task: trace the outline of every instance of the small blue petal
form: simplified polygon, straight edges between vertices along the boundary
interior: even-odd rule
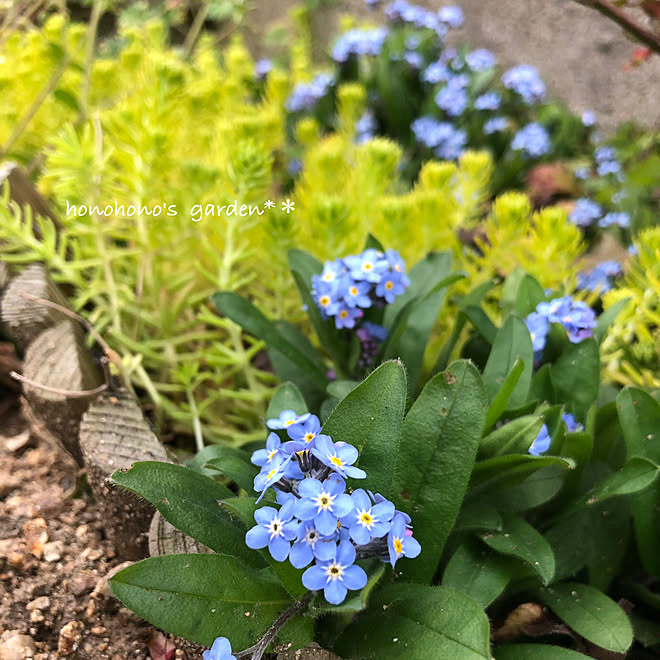
[[[333,580],[324,588],[324,594],[327,601],[332,604],[338,605],[345,599],[347,592],[346,587],[338,580]]]
[[[348,589],[355,590],[363,589],[367,582],[367,576],[365,572],[360,566],[352,565],[345,569],[343,576],[343,583]]]
[[[262,549],[268,545],[269,537],[270,536],[268,530],[262,526],[255,526],[246,533],[245,541],[247,546],[252,549]]]
[[[302,582],[304,587],[310,590],[319,590],[324,588],[327,582],[327,577],[324,569],[317,565],[314,565],[305,571],[302,576]]]

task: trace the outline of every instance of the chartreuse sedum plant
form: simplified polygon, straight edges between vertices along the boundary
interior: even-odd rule
[[[129,607],[155,625],[211,647],[205,658],[262,658],[264,651],[299,647],[314,641],[347,659],[518,660],[534,657],[567,660],[605,652],[642,658],[658,640],[660,453],[660,403],[640,389],[600,390],[599,344],[614,314],[597,315],[584,304],[545,290],[531,275],[516,272],[506,284],[501,323],[494,323],[480,304],[481,286],[467,295],[472,304],[458,312],[468,318],[477,337],[464,348],[475,360],[458,359],[425,381],[415,371],[447,284],[448,258],[435,252],[408,270],[398,255],[370,239],[364,251],[322,264],[299,250],[290,255],[294,276],[327,356],[319,352],[285,322],[274,323],[231,291],[214,297],[219,309],[267,342],[275,363],[301,385],[283,383],[274,394],[266,415],[265,443],[251,448],[206,447],[189,467],[147,462],[113,475],[114,482],[149,499],[169,522],[214,550],[214,554],[164,556],[140,561],[111,578],[111,589]],[[403,359],[391,359],[387,350],[376,353],[366,378],[328,380],[327,371],[354,365],[326,359],[336,351],[353,356],[357,333],[381,313],[387,339]],[[348,323],[341,310],[358,310]]]
[[[620,384],[656,389],[660,386],[660,228],[656,227],[641,232],[634,241],[635,254],[628,262],[624,279],[620,286],[604,294],[602,303],[606,309],[623,304],[623,309],[611,327],[603,343],[604,365],[607,377]]]
[[[5,189],[0,222],[0,258],[14,263],[44,262],[56,281],[74,287],[73,305],[84,312],[119,354],[135,386],[151,397],[160,420],[167,418],[169,428],[195,434],[198,442],[248,439],[265,407],[265,398],[275,379],[251,364],[260,343],[244,342],[236,326],[210,312],[206,300],[217,288],[233,290],[250,286],[257,299],[280,308],[283,275],[271,265],[283,248],[277,236],[261,241],[265,201],[274,196],[278,207],[268,212],[272,224],[283,215],[272,189],[277,176],[274,155],[284,142],[283,102],[289,86],[283,74],[272,74],[261,98],[254,100],[253,62],[241,43],[233,43],[219,56],[210,40],[201,40],[190,62],[166,44],[166,34],[158,22],[126,29],[120,36],[118,54],[92,59],[85,117],[79,121],[70,106],[82,107],[79,42],[86,43],[86,31],[55,16],[40,30],[14,34],[2,50],[7,71],[35,70],[8,79],[0,115],[4,141],[17,117],[13,114],[30,103],[44,80],[58,72],[63,60],[47,54],[70,48],[72,56],[58,86],[13,145],[9,154],[26,162],[45,149],[45,159],[38,184],[52,201],[60,220],[57,232],[50,221],[39,219],[34,233],[31,218],[9,204]],[[49,43],[51,51],[42,52],[42,43]],[[240,212],[242,205],[250,206],[249,214]]]

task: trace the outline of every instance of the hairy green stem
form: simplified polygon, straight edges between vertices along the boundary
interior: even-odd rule
[[[94,0],[91,13],[88,34],[85,57],[85,69],[82,83],[81,94],[81,119],[86,118],[88,114],[89,98],[91,86],[91,79],[94,60],[94,52],[99,22],[101,17],[103,0]]]
[[[286,610],[280,615],[267,631],[260,641],[251,647],[235,654],[237,660],[261,660],[268,646],[278,632],[287,621],[304,609],[305,609],[317,593],[312,591],[307,593],[301,600],[295,602]]]
[[[190,29],[186,37],[183,47],[183,54],[186,59],[190,56],[193,50],[194,46],[201,31],[208,14],[210,3],[203,1],[201,6],[194,19]]]

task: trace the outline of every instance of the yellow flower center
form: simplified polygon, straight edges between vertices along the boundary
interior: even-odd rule
[[[269,452],[267,462],[271,462],[275,455],[277,454],[278,450],[276,449],[273,450]]]
[[[394,285],[392,281],[387,281],[385,284],[385,289],[389,291],[390,290],[392,290]]]
[[[348,315],[348,314],[347,310],[342,310],[339,314],[339,316],[343,319],[347,317]]]
[[[400,265],[396,264],[398,265],[394,265],[396,266],[394,267],[397,272],[401,272],[401,268]]]
[[[350,287],[349,292],[350,294],[354,296],[358,294],[358,292],[357,288],[353,286],[354,287]]]
[[[395,538],[393,542],[393,545],[395,552],[399,555],[403,554],[403,548],[402,539],[396,538]]]
[[[269,472],[267,476],[267,480],[270,480],[278,471],[278,467],[275,467]]]
[[[341,467],[343,466],[343,462],[340,458],[336,456],[332,456],[331,458],[330,456],[330,461],[335,465],[339,467]]]
[[[321,296],[319,302],[322,307],[328,306],[330,303],[330,297],[328,296]]]
[[[305,434],[304,438],[306,443],[307,443],[311,442],[314,438],[315,437],[315,433],[309,432]]]
[[[369,262],[365,262],[367,263],[364,263],[363,268],[365,271],[370,271],[373,269],[373,265]]]
[[[293,424],[296,420],[294,419],[292,419],[285,422],[285,426],[289,426]]]

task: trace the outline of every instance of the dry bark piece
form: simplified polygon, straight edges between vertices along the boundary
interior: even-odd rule
[[[31,299],[24,297],[19,294],[24,293],[67,307],[66,299],[51,280],[42,264],[32,264],[10,282],[4,292],[0,306],[0,320],[5,323],[7,330],[19,345],[25,348],[40,334],[45,330],[68,318],[64,313]]]
[[[31,343],[26,351],[22,375],[39,384],[62,392],[58,393],[23,383],[24,394],[32,413],[76,460],[81,465],[82,459],[78,438],[81,417],[95,396],[72,396],[63,392],[73,393],[92,390],[102,384],[103,376],[84,343],[84,335],[80,327],[73,321],[67,319],[44,331]]]
[[[149,531],[148,543],[150,556],[160,556],[170,554],[191,554],[212,553],[212,550],[172,526],[157,510],[152,519]]]
[[[10,199],[18,204],[22,207],[27,205],[32,208],[33,216],[38,216],[47,217],[52,220],[56,228],[60,230],[60,225],[57,219],[45,198],[40,194],[27,174],[19,167],[17,163],[11,161],[2,164],[0,167],[0,186],[8,181],[10,188]],[[37,225],[35,225],[35,235],[39,238],[41,238]]]
[[[129,469],[133,463],[140,461],[157,461],[170,462],[165,450],[148,426],[137,403],[129,392],[123,389],[113,392],[107,391],[97,397],[83,416],[80,428],[80,445],[87,470],[88,480],[104,518],[106,531],[113,543],[119,556],[125,559],[136,560],[148,555],[147,533],[155,510],[150,503],[129,492],[114,486],[108,478],[118,469]]]
[[[0,261],[0,294],[9,282],[9,273],[7,265],[3,262]]]

